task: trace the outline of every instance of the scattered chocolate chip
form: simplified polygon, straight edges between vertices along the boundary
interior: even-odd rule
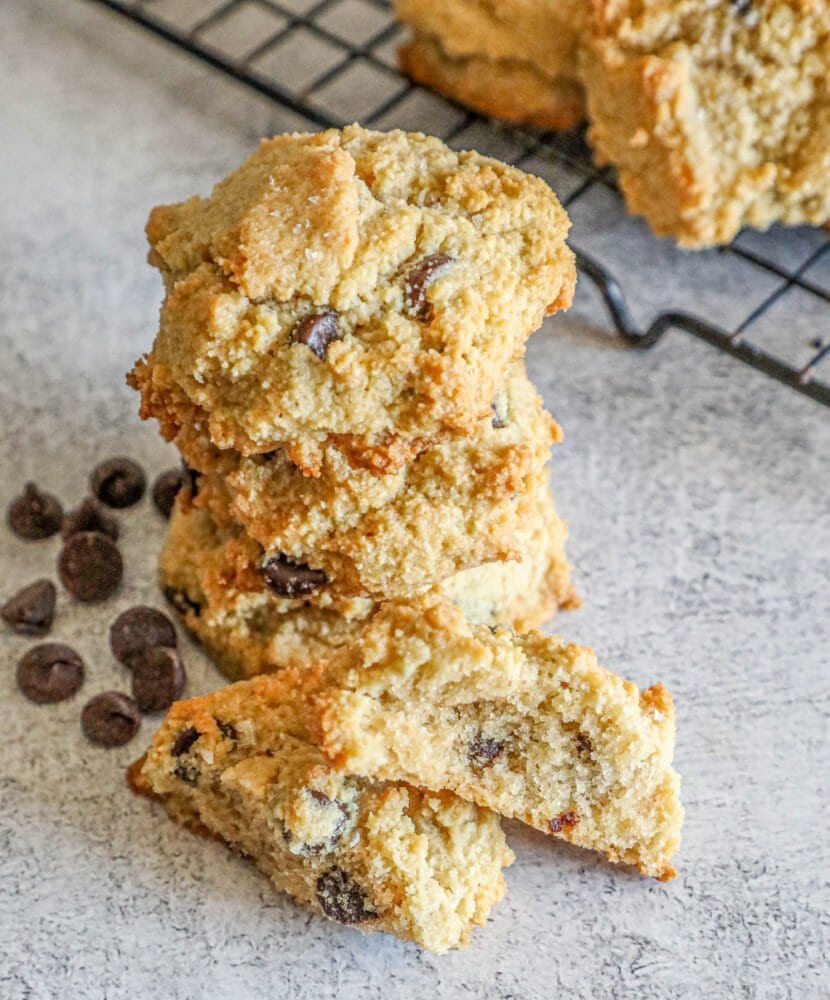
[[[736,13],[743,15],[749,12],[752,6],[753,0],[730,0],[731,5]]]
[[[173,769],[174,776],[188,783],[196,783],[198,776],[198,768],[192,761],[178,761]]]
[[[175,647],[177,643],[176,631],[170,619],[157,609],[146,606],[135,606],[121,613],[112,624],[109,632],[110,644],[114,657],[130,668],[133,660],[144,655],[152,647]]]
[[[113,508],[126,508],[136,503],[143,497],[146,487],[146,476],[140,465],[131,459],[123,456],[118,456],[100,463],[92,472],[90,481],[93,494],[102,502]]]
[[[468,749],[468,758],[474,766],[482,767],[490,763],[497,758],[503,749],[503,743],[497,739],[485,737],[482,733],[477,733],[470,741]]]
[[[132,698],[120,692],[108,691],[93,697],[84,707],[81,717],[81,725],[84,733],[91,742],[104,747],[117,747],[128,743],[136,734],[140,728],[141,716],[138,706]]]
[[[260,454],[260,459],[265,462],[270,462],[274,460],[277,454],[277,450],[273,450]]]
[[[82,685],[84,678],[84,669],[83,662],[75,650],[66,645],[57,643],[44,643],[32,647],[20,660],[17,667],[16,679],[19,687],[26,697],[35,702],[43,704],[59,702],[73,696]]]
[[[31,636],[42,636],[48,633],[54,619],[56,596],[56,586],[48,579],[40,579],[25,587],[6,601],[0,609],[0,616],[14,631]]]
[[[65,515],[61,531],[62,538],[65,540],[80,532],[96,532],[104,534],[116,542],[119,536],[119,525],[117,519],[111,515],[96,501],[89,496],[81,502],[78,506]]]
[[[338,868],[334,868],[318,877],[316,891],[317,899],[325,915],[331,919],[344,924],[358,924],[373,918],[377,914],[371,909],[363,892],[347,873]]]
[[[337,323],[337,314],[330,311],[322,313],[310,315],[299,321],[292,330],[289,338],[291,343],[301,343],[307,346],[321,359],[325,358],[330,343],[340,338]]]
[[[574,737],[575,746],[577,751],[581,756],[590,754],[593,750],[593,746],[589,736],[580,730],[578,730]]]
[[[218,719],[215,719],[218,727],[223,737],[230,740],[235,741],[239,738],[237,729],[232,723]]]
[[[426,290],[430,284],[454,262],[455,258],[443,253],[428,255],[409,270],[405,278],[405,297],[408,308],[421,322],[428,322],[432,319],[434,312],[433,306],[426,297]]]
[[[321,569],[313,569],[306,565],[294,563],[282,554],[265,558],[262,569],[266,580],[272,589],[280,596],[293,599],[302,597],[314,593],[328,582],[326,575]]]
[[[155,712],[165,710],[180,698],[185,686],[185,670],[178,652],[175,648],[164,646],[157,646],[147,650],[132,661],[132,689],[134,697],[142,712]]]
[[[152,488],[152,496],[153,502],[158,511],[166,518],[170,517],[177,494],[185,484],[186,473],[180,468],[173,468],[159,475],[154,482]]]
[[[52,536],[60,529],[63,518],[63,510],[59,501],[52,495],[40,492],[37,486],[30,482],[25,485],[23,494],[11,501],[7,511],[7,521],[12,531],[18,536],[27,540],[41,540]]]
[[[201,611],[201,606],[198,602],[191,599],[184,590],[172,587],[163,587],[163,594],[165,598],[181,615],[186,616],[190,611],[198,616]]]
[[[579,820],[578,814],[574,811],[566,811],[549,820],[549,827],[552,833],[557,834],[567,831],[577,824]]]
[[[91,602],[103,600],[109,597],[117,590],[123,576],[123,563],[119,550],[110,538],[100,532],[81,532],[70,537],[65,543],[58,560],[58,572],[62,583],[75,598],[83,602]]]
[[[199,739],[200,733],[195,727],[192,726],[180,731],[177,735],[171,747],[171,756],[178,757],[188,752],[196,741]]]

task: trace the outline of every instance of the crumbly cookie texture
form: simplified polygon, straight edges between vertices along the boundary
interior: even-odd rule
[[[355,642],[376,606],[370,599],[337,600],[325,591],[294,600],[279,597],[266,583],[261,570],[262,550],[238,529],[228,524],[220,528],[207,510],[190,507],[180,500],[174,509],[160,560],[160,583],[190,630],[202,643],[222,671],[233,680],[293,667],[306,668],[327,658],[350,642]],[[443,591],[473,619],[492,625],[506,624],[523,630],[543,623],[559,608],[579,606],[564,550],[566,531],[546,487],[537,494],[536,506],[517,532],[516,543],[522,558],[468,569],[444,581]]]
[[[642,873],[664,880],[676,874],[670,860],[679,846],[682,817],[678,776],[671,766],[675,727],[671,695],[660,684],[642,691],[599,666],[593,651],[533,632],[523,637],[506,630],[470,625],[459,610],[436,594],[422,598],[385,604],[362,632],[360,642],[343,650],[332,662],[330,686],[316,697],[318,737],[330,760],[347,771],[387,780],[406,780],[423,787],[450,789],[464,798],[578,845],[605,852],[611,860],[636,865]]]
[[[574,128],[585,116],[585,102],[583,88],[576,79],[568,77],[551,78],[532,63],[520,58],[495,59],[485,55],[469,54],[450,54],[444,47],[440,37],[418,32],[399,49],[399,60],[402,71],[419,83],[435,90],[487,116],[553,129]]]
[[[142,394],[142,416],[158,418],[168,438],[186,424],[200,424],[217,447],[254,454],[284,447],[290,459],[311,476],[320,472],[326,446],[338,448],[353,465],[381,473],[394,471],[443,433],[472,434],[488,411],[511,361],[522,355],[526,338],[546,315],[570,304],[575,280],[574,258],[565,243],[569,222],[552,191],[538,178],[473,152],[456,153],[435,138],[404,132],[379,133],[353,127],[314,134],[283,135],[263,141],[258,151],[214,189],[212,196],[154,209],[147,226],[152,262],[160,268],[168,288],[155,345],[131,372],[130,381]]]
[[[584,118],[584,93],[578,78],[577,44],[585,6],[580,0],[506,0],[498,5],[477,0],[453,0],[442,4],[435,0],[395,0],[396,15],[413,29],[413,38],[400,50],[402,69],[417,80],[485,114],[551,128],[571,128]]]
[[[353,467],[337,448],[325,448],[320,477],[308,478],[281,452],[245,457],[234,451],[218,451],[197,429],[184,427],[175,441],[189,464],[208,474],[200,480],[198,502],[206,504],[220,521],[226,511],[269,553],[281,553],[292,561],[322,570],[332,593],[380,597],[405,596],[469,567],[516,556],[515,532],[537,503],[539,488],[546,478],[551,443],[562,437],[558,427],[544,410],[538,394],[519,364],[515,367],[474,436],[444,438],[395,473],[379,476]]]
[[[254,860],[276,886],[325,917],[367,932],[386,931],[438,952],[465,945],[475,924],[484,924],[490,909],[506,892],[501,869],[513,860],[496,816],[447,792],[434,793],[399,783],[377,782],[336,771],[325,759],[304,727],[296,698],[298,677],[292,673],[238,684],[208,696],[177,703],[170,710],[144,759],[129,772],[134,788],[160,798],[174,820],[201,831],[209,831]]]
[[[596,0],[590,29],[585,33],[581,64],[592,122],[590,137],[600,157],[616,166],[629,209],[645,216],[657,234],[670,234],[688,248],[730,241],[744,224],[763,228],[778,220],[789,224],[828,222],[830,210],[830,6],[822,0],[757,0],[705,4],[695,0]]]

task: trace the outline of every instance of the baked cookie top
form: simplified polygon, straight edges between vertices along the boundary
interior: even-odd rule
[[[541,179],[473,152],[455,152],[433,137],[399,131],[379,133],[355,126],[313,134],[281,135],[265,141],[246,162],[215,187],[212,195],[154,209],[147,224],[151,262],[161,269],[167,288],[155,345],[128,377],[142,395],[142,416],[158,418],[168,438],[186,424],[199,424],[216,446],[254,455],[281,447],[310,476],[320,473],[326,445],[339,449],[354,465],[380,473],[394,470],[445,432],[471,434],[491,405],[511,361],[522,355],[524,342],[546,315],[570,304],[575,280],[574,257],[564,242],[570,222],[553,193]]]
[[[541,399],[520,365],[515,365],[473,437],[445,437],[397,471],[384,476],[352,467],[341,451],[330,445],[324,447],[319,478],[306,477],[281,451],[253,456],[216,450],[198,429],[184,426],[175,441],[189,464],[208,474],[199,479],[198,503],[207,505],[220,521],[229,513],[268,553],[321,571],[320,584],[343,596],[405,596],[471,566],[516,555],[515,532],[534,503],[540,483],[544,482],[551,443],[562,434],[542,406]]]
[[[321,744],[331,760],[348,771],[387,780],[406,780],[423,787],[451,789],[462,797],[581,846],[603,851],[613,860],[636,865],[641,872],[664,880],[674,875],[671,859],[678,847],[683,813],[679,800],[679,779],[671,765],[675,729],[672,696],[659,684],[644,691],[599,666],[592,650],[533,632],[522,637],[508,630],[471,625],[459,610],[437,594],[382,606],[361,634],[361,639],[333,659],[328,686],[313,700]]]
[[[336,600],[324,591],[293,600],[278,596],[262,573],[262,550],[235,527],[220,528],[206,509],[185,508],[176,503],[160,558],[160,583],[186,624],[229,678],[237,679],[294,667],[308,667],[330,658],[335,651],[355,640],[377,606],[369,599]],[[564,550],[566,527],[557,514],[546,486],[537,492],[535,505],[518,529],[515,540],[519,559],[490,563],[458,573],[443,582],[442,589],[472,620],[492,625],[503,624],[522,630],[540,625],[559,608],[578,605]]]
[[[657,233],[671,233],[685,246],[700,246],[729,241],[744,224],[765,227],[775,221],[824,223],[830,218],[830,6],[823,0],[734,0],[728,3],[702,3],[697,0],[601,0],[593,5],[592,27],[585,33],[582,66],[593,121],[591,137],[601,155],[616,165],[631,209],[645,215]]]
[[[130,769],[134,788],[160,798],[173,818],[189,827],[216,835],[253,859],[278,887],[327,918],[366,931],[386,931],[438,952],[466,944],[474,924],[483,924],[492,905],[504,895],[505,887],[501,869],[513,861],[496,816],[447,792],[433,793],[398,783],[380,783],[342,773],[329,764],[306,730],[295,698],[297,675],[288,674],[235,685],[210,695],[174,704],[142,762]]]

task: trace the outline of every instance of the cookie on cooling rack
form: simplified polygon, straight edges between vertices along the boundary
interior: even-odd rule
[[[129,380],[142,394],[142,416],[157,418],[170,438],[185,424],[199,424],[217,447],[258,455],[280,447],[307,475],[319,474],[327,446],[339,450],[353,466],[384,474],[397,469],[445,433],[473,434],[488,411],[510,365],[545,315],[570,304],[575,280],[574,258],[565,242],[569,222],[553,192],[540,179],[473,152],[456,153],[435,138],[401,132],[379,133],[352,126],[341,131],[279,136],[268,141],[209,195],[153,210],[147,227],[152,261],[160,268],[168,288],[152,352],[138,362]]]
[[[495,815],[447,792],[434,793],[399,783],[378,782],[349,775],[330,766],[304,725],[301,686],[291,672],[234,685],[208,696],[177,703],[168,714],[145,757],[129,770],[134,790],[160,799],[173,819],[198,831],[215,835],[254,860],[275,886],[330,920],[368,932],[385,931],[439,952],[466,944],[474,925],[484,924],[491,908],[506,892],[502,869],[514,860]]]
[[[572,128],[582,120],[585,110],[583,89],[577,78],[577,40],[585,5],[577,0],[510,0],[497,4],[485,4],[471,0],[395,0],[395,10],[399,18],[413,29],[413,37],[399,50],[402,70],[419,82],[487,115],[554,129]]]
[[[174,509],[160,560],[160,582],[168,598],[182,616],[185,624],[227,676],[235,679],[315,664],[357,638],[376,606],[367,598],[338,599],[326,591],[308,592],[293,599],[277,594],[263,570],[263,550],[223,515],[224,527],[220,527],[206,509],[188,508],[180,500]],[[473,620],[492,625],[507,625],[522,630],[541,625],[559,608],[579,606],[564,549],[566,527],[557,514],[547,487],[542,485],[515,536],[518,559],[491,563],[466,570],[444,581],[441,589]]]
[[[697,247],[729,242],[744,224],[764,228],[775,222],[824,224],[830,219],[830,5],[824,3],[760,0],[710,4],[689,0],[669,4],[664,0],[617,0],[595,4],[592,23],[585,33],[582,67],[592,125],[589,135],[599,156],[616,167],[630,211],[644,215],[656,233],[673,235],[682,246]]]

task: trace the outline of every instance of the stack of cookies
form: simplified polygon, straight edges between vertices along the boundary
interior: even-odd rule
[[[401,67],[416,80],[488,115],[555,129],[573,127],[584,117],[590,119],[589,137],[600,163],[613,165],[630,210],[645,217],[657,235],[671,235],[684,247],[702,247],[731,241],[743,225],[765,228],[773,223],[826,225],[830,219],[830,89],[830,4],[797,0],[733,0],[729,4],[702,0],[506,0],[498,4],[469,0],[395,0],[396,13],[412,28],[412,37],[400,52]]]
[[[211,196],[153,210],[146,230],[167,290],[156,343],[129,377],[142,396],[142,415],[155,417],[190,469],[189,485],[178,497],[161,559],[162,586],[193,632],[236,685],[173,707],[147,756],[132,771],[133,786],[161,798],[177,820],[218,834],[255,859],[277,885],[330,918],[368,930],[387,930],[437,951],[460,945],[505,891],[501,868],[512,860],[496,815],[508,815],[668,878],[681,816],[671,758],[674,725],[670,697],[659,686],[642,694],[598,666],[591,652],[526,632],[576,600],[564,551],[565,528],[552,503],[546,462],[560,433],[521,365],[525,341],[546,315],[570,304],[575,277],[565,212],[543,181],[473,152],[456,153],[434,138],[400,132],[376,133],[353,126],[342,131],[275,137],[217,186]]]

